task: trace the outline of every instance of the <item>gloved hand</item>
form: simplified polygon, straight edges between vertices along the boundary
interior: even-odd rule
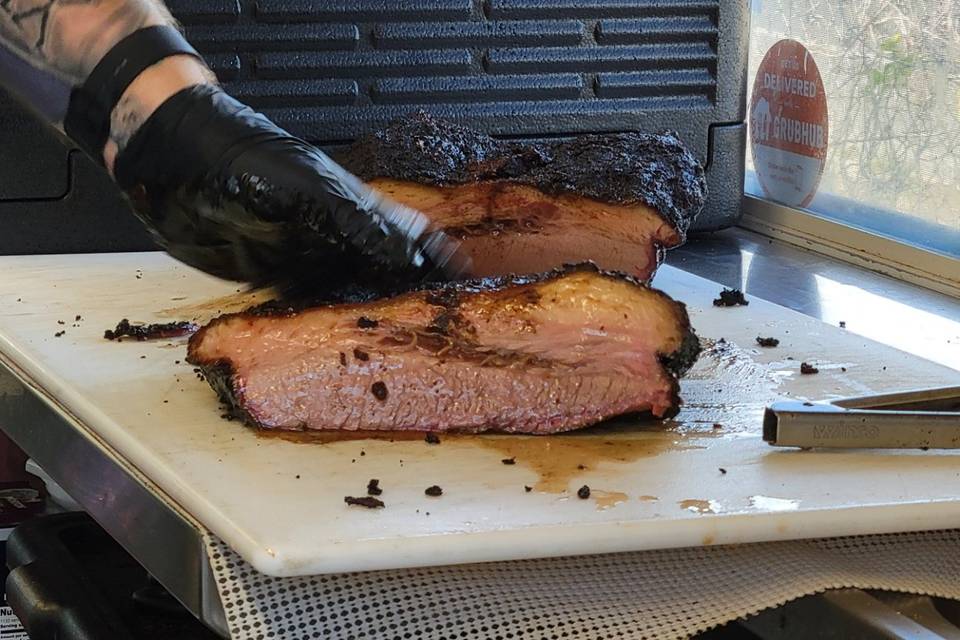
[[[399,284],[460,275],[468,267],[453,241],[440,232],[429,232],[429,222],[423,214],[387,201],[310,144],[296,138],[213,85],[198,85],[174,94],[149,117],[118,156],[114,168],[117,183],[129,193],[139,215],[161,245],[175,258],[222,278],[293,287],[314,292],[360,283],[387,289]]]

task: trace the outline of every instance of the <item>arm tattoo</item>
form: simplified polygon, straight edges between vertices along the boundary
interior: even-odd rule
[[[160,0],[0,0],[0,40],[33,64],[52,70],[74,84],[82,83],[102,56],[123,37],[144,26],[152,24],[171,24],[174,22]]]
[[[118,102],[111,115],[110,140],[116,143],[118,150],[123,150],[133,136],[149,115],[141,102],[135,95],[127,94]]]

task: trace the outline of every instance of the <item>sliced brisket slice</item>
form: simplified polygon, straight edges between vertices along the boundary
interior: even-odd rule
[[[235,412],[251,424],[264,428],[293,429],[391,430],[550,433],[577,429],[620,414],[647,412],[662,418],[678,411],[678,378],[693,362],[700,350],[683,305],[627,276],[600,271],[592,265],[580,265],[538,276],[490,279],[442,285],[371,302],[322,306],[289,313],[244,313],[221,316],[192,336],[188,361],[202,368],[206,377]]]
[[[590,135],[554,142],[504,142],[463,127],[435,119],[421,112],[400,119],[385,129],[361,139],[338,158],[344,166],[392,198],[427,213],[438,227],[459,239],[473,260],[475,276],[489,276],[547,271],[567,263],[592,260],[602,268],[626,272],[645,281],[652,277],[665,250],[683,243],[688,226],[703,206],[706,188],[702,166],[675,136],[633,133]]]

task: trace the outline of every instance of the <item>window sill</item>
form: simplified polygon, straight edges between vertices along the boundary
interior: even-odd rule
[[[951,296],[960,297],[960,260],[944,254],[905,243],[899,240],[824,217],[808,211],[799,210],[749,195],[744,196],[744,213],[740,226],[757,233],[874,271]]]
[[[848,331],[960,371],[960,300],[877,273],[874,267],[864,268],[808,250],[743,229],[737,228],[710,234],[693,235],[687,245],[668,252],[667,262],[673,266],[729,287],[739,288],[750,294],[835,325],[843,321]]]

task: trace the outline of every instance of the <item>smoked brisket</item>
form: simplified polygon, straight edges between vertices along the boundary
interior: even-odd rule
[[[684,306],[629,276],[602,271],[586,263],[536,276],[501,277],[430,286],[381,300],[327,305],[299,310],[246,312],[218,317],[190,339],[188,361],[197,366],[235,414],[255,426],[271,429],[392,430],[552,433],[580,428],[617,415],[648,412],[659,418],[675,414],[679,404],[677,378],[691,366],[699,351],[699,342],[690,327]]]
[[[675,135],[634,133],[584,135],[567,140],[519,142],[497,140],[485,134],[419,113],[403,117],[382,130],[364,137],[337,158],[348,169],[391,198],[427,213],[436,227],[461,240],[464,249],[474,262],[473,275],[482,276],[543,272],[563,264],[591,260],[606,269],[622,271],[647,282],[662,260],[664,250],[682,244],[688,227],[703,205],[706,189],[703,168]]]

